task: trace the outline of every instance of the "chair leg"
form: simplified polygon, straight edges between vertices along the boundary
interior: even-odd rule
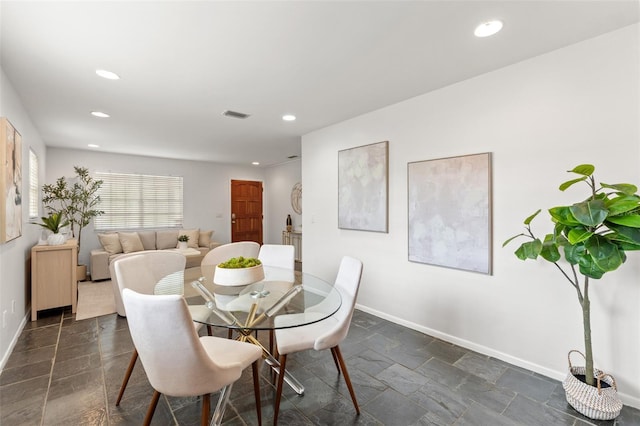
[[[228,339],[232,339],[233,335],[233,331],[230,327],[228,330]]]
[[[119,405],[129,380],[138,357],[138,354],[135,348],[132,355],[121,386],[115,405],[117,406]]]
[[[209,422],[210,406],[210,394],[205,394],[201,396],[202,402],[201,424],[201,426],[208,426]]]
[[[279,411],[279,407],[281,399],[283,387],[284,379],[284,374],[286,366],[286,362],[287,354],[282,354],[279,359],[279,370],[277,386],[275,403],[274,404],[274,412],[273,425],[277,426],[277,422]]]
[[[274,335],[274,330],[272,329],[270,330],[269,331],[269,352],[272,353],[273,353]]]
[[[258,425],[260,426],[262,425],[261,404],[260,383],[259,380],[259,365],[257,360],[252,365],[253,375],[254,387],[255,401],[257,413]]]
[[[339,367],[339,362],[335,353],[332,348],[331,352],[333,360],[337,370],[338,370],[338,374],[341,374],[340,365]]]
[[[356,397],[350,378],[349,374],[347,370],[346,365],[342,356],[339,346],[336,346],[330,349],[334,355],[338,360],[346,383],[357,414],[360,414],[360,410],[357,401]]]
[[[161,394],[156,390],[154,390],[154,394],[153,394],[151,402],[149,406],[143,422],[143,426],[149,426],[153,417],[156,408]]]
[[[207,332],[208,336],[213,336],[212,328],[211,325],[207,324]]]

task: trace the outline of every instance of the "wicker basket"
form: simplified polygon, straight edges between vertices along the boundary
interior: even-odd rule
[[[611,375],[604,373],[598,369],[594,369],[594,375],[597,379],[597,386],[590,386],[576,378],[575,375],[585,375],[586,367],[573,366],[571,362],[571,354],[574,352],[579,354],[584,358],[584,354],[576,350],[571,350],[568,354],[569,371],[566,378],[563,382],[567,401],[575,410],[589,418],[597,420],[610,420],[615,418],[619,415],[623,405],[618,396],[615,380]],[[602,381],[610,386],[602,388]]]

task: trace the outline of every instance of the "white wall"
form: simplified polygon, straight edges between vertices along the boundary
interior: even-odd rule
[[[11,83],[7,78],[4,72],[0,67],[0,116],[6,117],[20,133],[22,137],[22,182],[23,224],[21,237],[0,245],[0,315],[6,311],[5,322],[0,330],[0,369],[4,366],[13,347],[20,331],[28,318],[30,294],[30,248],[37,243],[41,228],[35,225],[29,224],[28,208],[29,202],[29,148],[33,149],[39,159],[40,179],[44,181],[46,156],[44,143],[25,110]],[[15,311],[11,308],[15,301]]]
[[[574,45],[402,102],[304,136],[302,140],[302,179],[303,183],[304,271],[333,280],[341,256],[349,253],[364,260],[364,274],[358,301],[360,308],[396,322],[557,379],[563,379],[567,370],[566,353],[573,348],[583,348],[581,314],[575,292],[553,266],[542,262],[522,262],[513,255],[516,245],[501,249],[502,242],[522,230],[523,219],[538,209],[576,202],[586,196],[586,188],[574,187],[562,194],[557,185],[573,177],[564,171],[584,162],[596,165],[596,178],[608,183],[625,182],[640,184],[639,27],[635,25]],[[489,276],[407,261],[407,162],[484,152],[493,152],[493,276]],[[620,270],[592,283],[592,321],[596,365],[615,376],[623,401],[640,409],[640,253],[634,251]],[[337,151],[389,139],[389,232],[385,234],[337,229]],[[539,233],[548,233],[551,228],[546,216],[538,222]]]
[[[265,229],[270,230],[265,235],[265,243],[274,244],[282,244],[282,231],[286,229],[286,220],[287,214],[291,215],[294,229],[300,230],[302,226],[302,216],[295,213],[291,205],[291,190],[296,183],[301,182],[301,161],[298,159],[272,167],[266,168],[266,185],[269,189],[270,196],[264,201],[269,204],[266,209],[270,213],[268,221],[265,221]]]
[[[264,181],[264,170],[256,167],[245,167],[214,163],[135,156],[56,148],[47,148],[47,182],[51,183],[61,176],[74,176],[74,165],[87,167],[91,173],[100,172],[131,173],[183,176],[184,190],[184,228],[199,228],[203,230],[214,230],[213,240],[226,244],[231,241],[230,202],[230,183],[231,179]],[[88,265],[90,249],[101,247],[92,223],[83,230],[80,262]],[[265,184],[263,199],[268,197],[269,189]],[[268,219],[269,215],[265,208],[265,223]]]

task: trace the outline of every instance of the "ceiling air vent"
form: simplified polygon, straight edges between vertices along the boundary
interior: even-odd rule
[[[233,118],[244,119],[248,118],[251,115],[243,113],[230,110],[227,110],[223,112],[222,115]]]

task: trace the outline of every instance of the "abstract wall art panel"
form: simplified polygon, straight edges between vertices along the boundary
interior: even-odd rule
[[[388,141],[384,141],[354,148],[338,151],[338,228],[345,229],[380,232],[388,232]]]
[[[476,154],[408,163],[408,256],[410,261],[488,274],[492,274],[491,201],[491,153]]]

